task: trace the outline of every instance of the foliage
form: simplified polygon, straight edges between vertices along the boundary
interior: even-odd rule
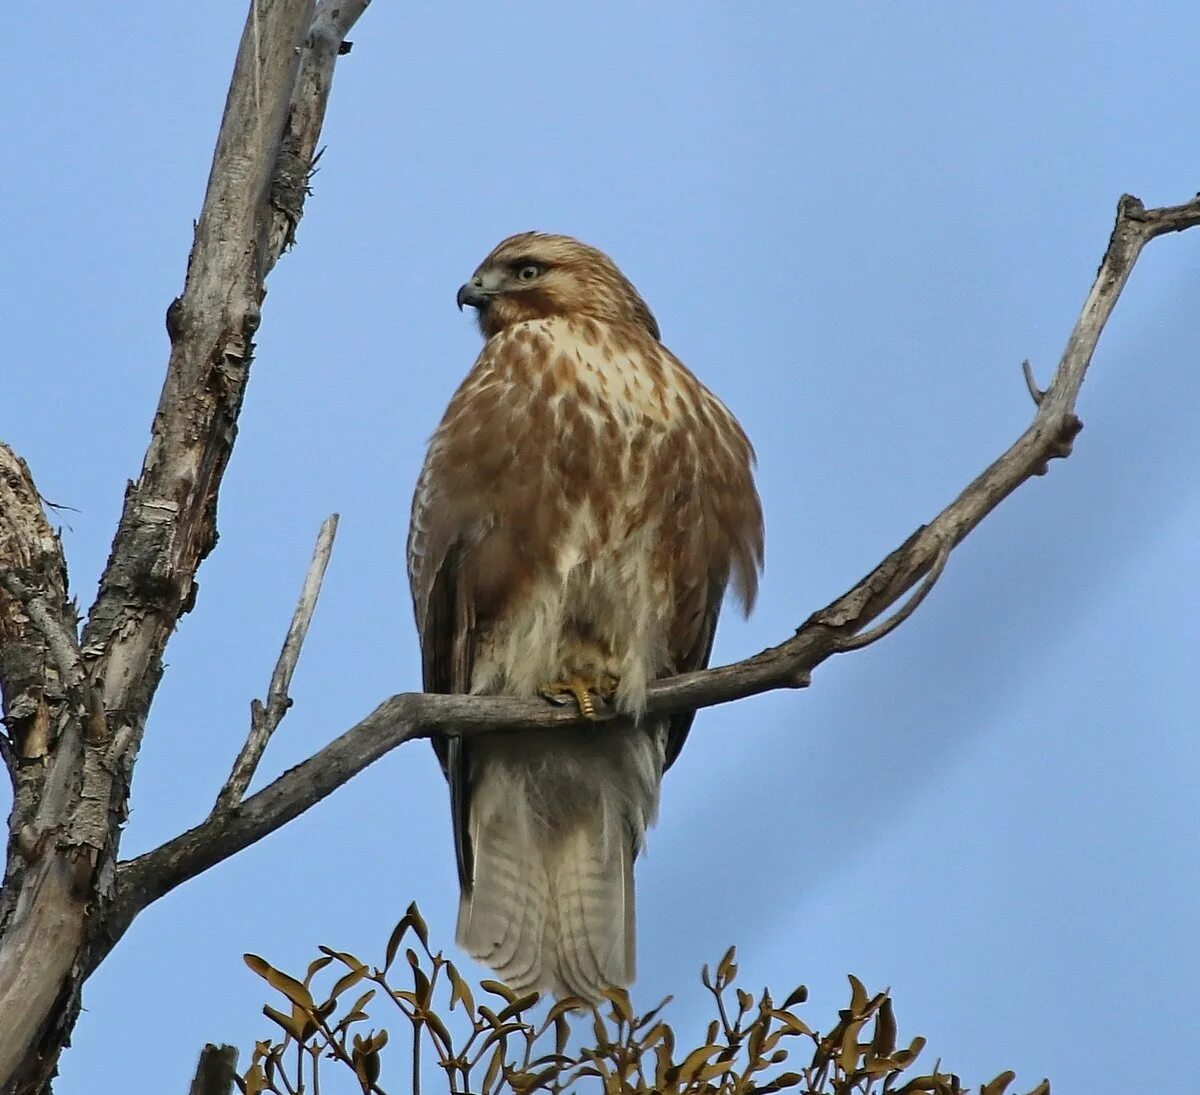
[[[410,1074],[391,1090],[421,1091],[422,1048],[430,1048],[454,1095],[577,1091],[749,1095],[791,1089],[803,1095],[957,1095],[965,1092],[957,1075],[942,1071],[939,1062],[927,1073],[904,1078],[926,1043],[922,1037],[900,1046],[889,993],[872,994],[851,974],[851,999],[833,1027],[822,1036],[794,1011],[807,1000],[807,988],[799,985],[777,1006],[766,989],[758,997],[736,985],[735,950],[730,948],[712,974],[705,965],[701,981],[712,996],[715,1015],[698,1046],[679,1045],[674,1030],[659,1016],[670,998],[648,1013],[636,1015],[625,990],[608,990],[608,1007],[595,1008],[573,997],[554,1003],[538,1021],[530,1016],[539,1001],[537,993],[521,996],[493,979],[479,982],[482,1003],[451,961],[429,949],[426,924],[412,904],[387,941],[384,966],[373,969],[351,954],[323,947],[301,982],[254,955],[246,955],[246,964],[286,998],[291,1010],[262,1009],[283,1031],[282,1039],[257,1042],[248,1069],[235,1081],[244,1095],[319,1095],[323,1061],[334,1059],[350,1070],[363,1095],[388,1095],[382,1084],[388,1030],[367,1028],[369,1006],[378,996],[398,1009],[411,1033]],[[981,1095],[1003,1095],[1015,1076],[1008,1070],[978,1089]],[[406,988],[392,981],[404,938],[410,932],[421,948],[403,950]],[[327,990],[315,995],[315,980],[332,964],[337,977]],[[1029,1095],[1049,1095],[1049,1083],[1044,1080]],[[447,1002],[444,1016],[434,1004],[439,996]]]

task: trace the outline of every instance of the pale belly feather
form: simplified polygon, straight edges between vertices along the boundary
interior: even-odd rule
[[[571,676],[595,678],[606,674],[620,679],[615,701],[620,710],[637,717],[644,709],[647,684],[670,665],[662,606],[672,604],[671,576],[652,567],[660,529],[655,525],[639,524],[652,461],[646,457],[676,428],[672,419],[676,406],[638,363],[599,344],[587,343],[569,328],[554,330],[548,323],[538,334],[552,338],[571,367],[572,387],[547,400],[552,414],[565,417],[567,400],[581,427],[601,437],[612,419],[619,425],[618,441],[605,450],[609,479],[603,488],[619,501],[602,523],[588,497],[572,508],[555,541],[554,564],[540,571],[509,613],[496,622],[477,651],[471,691],[533,696],[542,685]],[[633,437],[642,442],[642,459],[634,460]]]

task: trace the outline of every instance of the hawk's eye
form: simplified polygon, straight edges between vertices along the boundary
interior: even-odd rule
[[[536,279],[542,273],[542,269],[538,264],[532,263],[528,263],[521,266],[517,273],[518,279],[523,282],[529,282]]]

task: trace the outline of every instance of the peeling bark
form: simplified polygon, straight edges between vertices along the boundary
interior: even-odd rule
[[[3,749],[15,796],[0,913],[0,1091],[33,1092],[45,1088],[78,1015],[81,982],[113,940],[105,926],[115,887],[120,825],[127,815],[130,781],[169,636],[194,601],[196,568],[217,542],[216,504],[248,378],[266,275],[294,234],[340,44],[367,1],[315,5],[312,0],[254,0],[240,45],[182,294],[168,310],[171,355],[142,470],[126,491],[123,512],[95,602],[79,639],[74,607],[66,602],[66,567],[26,467],[8,449],[0,447],[0,672],[7,736]]]

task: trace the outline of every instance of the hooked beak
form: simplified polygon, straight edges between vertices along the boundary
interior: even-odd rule
[[[465,304],[478,309],[484,308],[489,304],[491,293],[484,288],[482,277],[477,275],[460,287],[456,296],[456,303],[461,312]]]

